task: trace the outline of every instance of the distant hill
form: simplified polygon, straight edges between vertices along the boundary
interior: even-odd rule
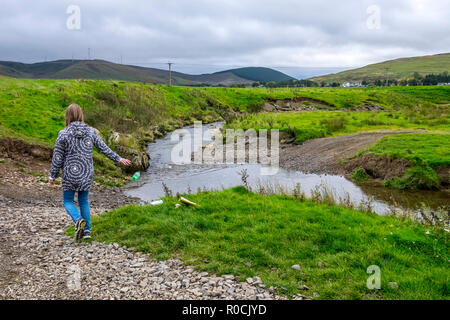
[[[416,72],[423,76],[429,74],[435,73],[450,72],[450,53],[443,53],[434,55],[396,59],[374,64],[371,64],[364,67],[345,71],[338,73],[315,77],[309,79],[316,82],[323,82],[327,83],[336,82],[342,83],[347,81],[352,82],[383,80],[399,80],[412,78],[415,72]]]
[[[242,78],[254,81],[282,81],[294,79],[294,78],[283,73],[270,68],[258,67],[246,67],[244,68],[240,68],[228,70],[216,73],[216,74],[231,73],[241,78]]]
[[[163,84],[168,82],[169,74],[167,70],[128,65],[118,64],[102,60],[58,60],[56,61],[27,64],[18,62],[0,61],[0,75],[18,78],[38,78],[61,79],[75,79],[79,78],[86,79],[111,80],[138,81]],[[198,85],[202,84],[217,85],[250,84],[256,81],[276,81],[294,79],[284,73],[268,68],[254,67],[227,70],[210,74],[192,75],[176,72],[172,72],[172,83],[176,85]]]

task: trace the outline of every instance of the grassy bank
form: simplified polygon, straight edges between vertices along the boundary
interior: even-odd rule
[[[300,88],[278,89],[254,88],[249,89],[229,88],[198,88],[155,85],[120,81],[82,80],[43,80],[0,77],[0,137],[14,137],[34,144],[53,145],[58,132],[64,127],[64,110],[71,103],[76,102],[83,107],[87,124],[99,129],[106,141],[116,150],[139,150],[142,156],[147,144],[166,132],[198,120],[209,122],[221,119],[233,120],[228,126],[244,128],[276,128],[294,135],[298,141],[331,135],[383,128],[400,129],[408,128],[419,129],[447,130],[449,121],[450,88],[444,86],[436,87],[349,88]],[[260,111],[267,98],[284,99],[294,97],[304,97],[319,100],[336,109],[357,107],[365,104],[376,103],[391,111],[375,113],[350,112],[272,113],[251,114]],[[99,183],[118,185],[125,183],[123,171],[110,163],[101,155],[95,153],[96,178]]]
[[[400,189],[435,189],[440,188],[442,183],[447,185],[449,182],[441,179],[436,171],[447,170],[450,165],[450,133],[434,134],[426,134],[406,134],[387,136],[383,138],[375,144],[360,152],[357,157],[370,153],[382,157],[388,157],[394,159],[406,159],[410,162],[411,166],[407,171],[404,176],[385,181],[385,185]]]
[[[369,103],[377,103],[390,110],[409,112],[405,117],[393,115],[393,123],[402,126],[407,121],[419,125],[442,127],[448,126],[448,103],[450,103],[450,88],[440,87],[347,88],[307,88],[275,89],[255,88],[249,89],[227,88],[206,88],[174,87],[118,81],[84,80],[37,80],[0,77],[0,126],[21,135],[53,144],[58,132],[64,125],[64,109],[72,102],[78,103],[85,109],[87,122],[107,134],[110,129],[125,134],[131,134],[136,141],[127,143],[138,143],[144,137],[151,134],[150,127],[155,126],[169,130],[184,123],[192,122],[194,119],[211,121],[221,116],[228,116],[232,111],[239,112],[259,111],[266,98],[286,99],[298,96],[311,98],[323,101],[337,108],[357,107]],[[291,127],[296,127],[297,118],[294,114],[286,116],[273,114],[273,122],[278,125],[292,119]],[[257,126],[259,118],[255,117],[248,123]],[[428,115],[415,113],[428,110]],[[268,115],[261,114],[262,122]],[[316,118],[323,118],[325,114],[319,114]],[[384,122],[390,120],[380,116]]]
[[[450,113],[441,114],[432,116],[428,113],[422,113],[418,114],[413,117],[405,112],[368,112],[319,111],[315,112],[298,112],[264,113],[254,114],[241,117],[232,122],[227,124],[227,127],[241,128],[245,130],[251,128],[258,129],[277,129],[290,135],[295,137],[297,142],[303,142],[309,139],[353,133],[365,131],[372,131],[388,129],[391,130],[448,130],[450,122]]]
[[[127,206],[93,218],[93,240],[105,242],[114,242],[154,254],[156,258],[178,257],[204,271],[214,273],[239,275],[243,281],[247,277],[260,276],[266,285],[278,287],[278,293],[290,294],[301,293],[313,297],[315,291],[320,299],[449,299],[448,244],[448,233],[395,217],[383,217],[368,213],[296,199],[289,196],[263,196],[251,193],[241,186],[230,190],[189,195],[189,199],[198,203],[199,207],[185,207],[175,208],[176,199],[170,198],[161,206]],[[381,268],[381,290],[371,290],[366,287],[367,267],[375,264]],[[397,282],[398,288],[391,287],[388,282]],[[298,286],[307,286],[310,290],[299,290]],[[300,265],[300,270],[292,269],[295,264]]]

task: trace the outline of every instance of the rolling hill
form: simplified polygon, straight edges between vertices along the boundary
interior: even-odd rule
[[[136,81],[152,83],[168,83],[169,75],[168,71],[154,68],[118,64],[103,60],[58,60],[56,61],[27,64],[18,62],[0,61],[0,75],[18,78],[73,79],[119,80],[128,81]],[[176,72],[172,72],[172,83],[176,85],[199,85],[203,84],[214,85],[250,84],[256,81],[276,81],[294,79],[283,73],[269,68],[255,67],[248,67],[222,71],[210,74],[192,75]]]
[[[374,64],[371,64],[364,67],[345,71],[338,73],[315,77],[308,79],[317,82],[324,82],[326,83],[337,82],[341,83],[347,81],[351,82],[364,80],[368,81],[392,79],[399,80],[412,78],[415,72],[416,72],[423,76],[434,73],[435,74],[441,73],[446,71],[450,73],[450,53],[443,53],[434,55],[396,59]]]

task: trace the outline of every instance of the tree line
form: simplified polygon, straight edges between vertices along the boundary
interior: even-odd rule
[[[360,82],[360,86],[422,86],[437,85],[443,83],[450,83],[450,74],[446,71],[438,74],[428,74],[423,76],[416,72],[413,74],[412,78],[399,80],[395,79],[387,79],[365,80]],[[308,80],[288,80],[286,81],[270,81],[266,82],[262,81],[255,82],[251,85],[254,87],[266,87],[270,88],[281,87],[340,87],[345,82],[333,82],[329,83],[325,82],[320,82],[320,83]]]
[[[450,74],[446,71],[438,74],[428,74],[423,76],[416,72],[413,74],[412,78],[399,80],[395,79],[387,79],[365,80],[357,83],[361,86],[375,86],[379,87],[384,86],[422,86],[437,85],[442,83],[446,84],[450,83]],[[339,87],[345,82],[316,82],[306,79],[299,80],[289,79],[291,80],[275,81],[256,81],[251,84],[252,87],[278,88],[301,87]],[[201,87],[209,86],[216,87],[225,87],[244,88],[250,86],[247,84],[234,84],[229,86],[221,84],[211,84],[201,83],[203,84],[190,85]]]

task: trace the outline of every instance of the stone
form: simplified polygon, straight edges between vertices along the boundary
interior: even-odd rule
[[[309,290],[309,287],[305,285],[301,285],[297,288],[300,290]]]
[[[391,288],[396,289],[398,288],[398,283],[396,282],[389,282],[388,284]]]

